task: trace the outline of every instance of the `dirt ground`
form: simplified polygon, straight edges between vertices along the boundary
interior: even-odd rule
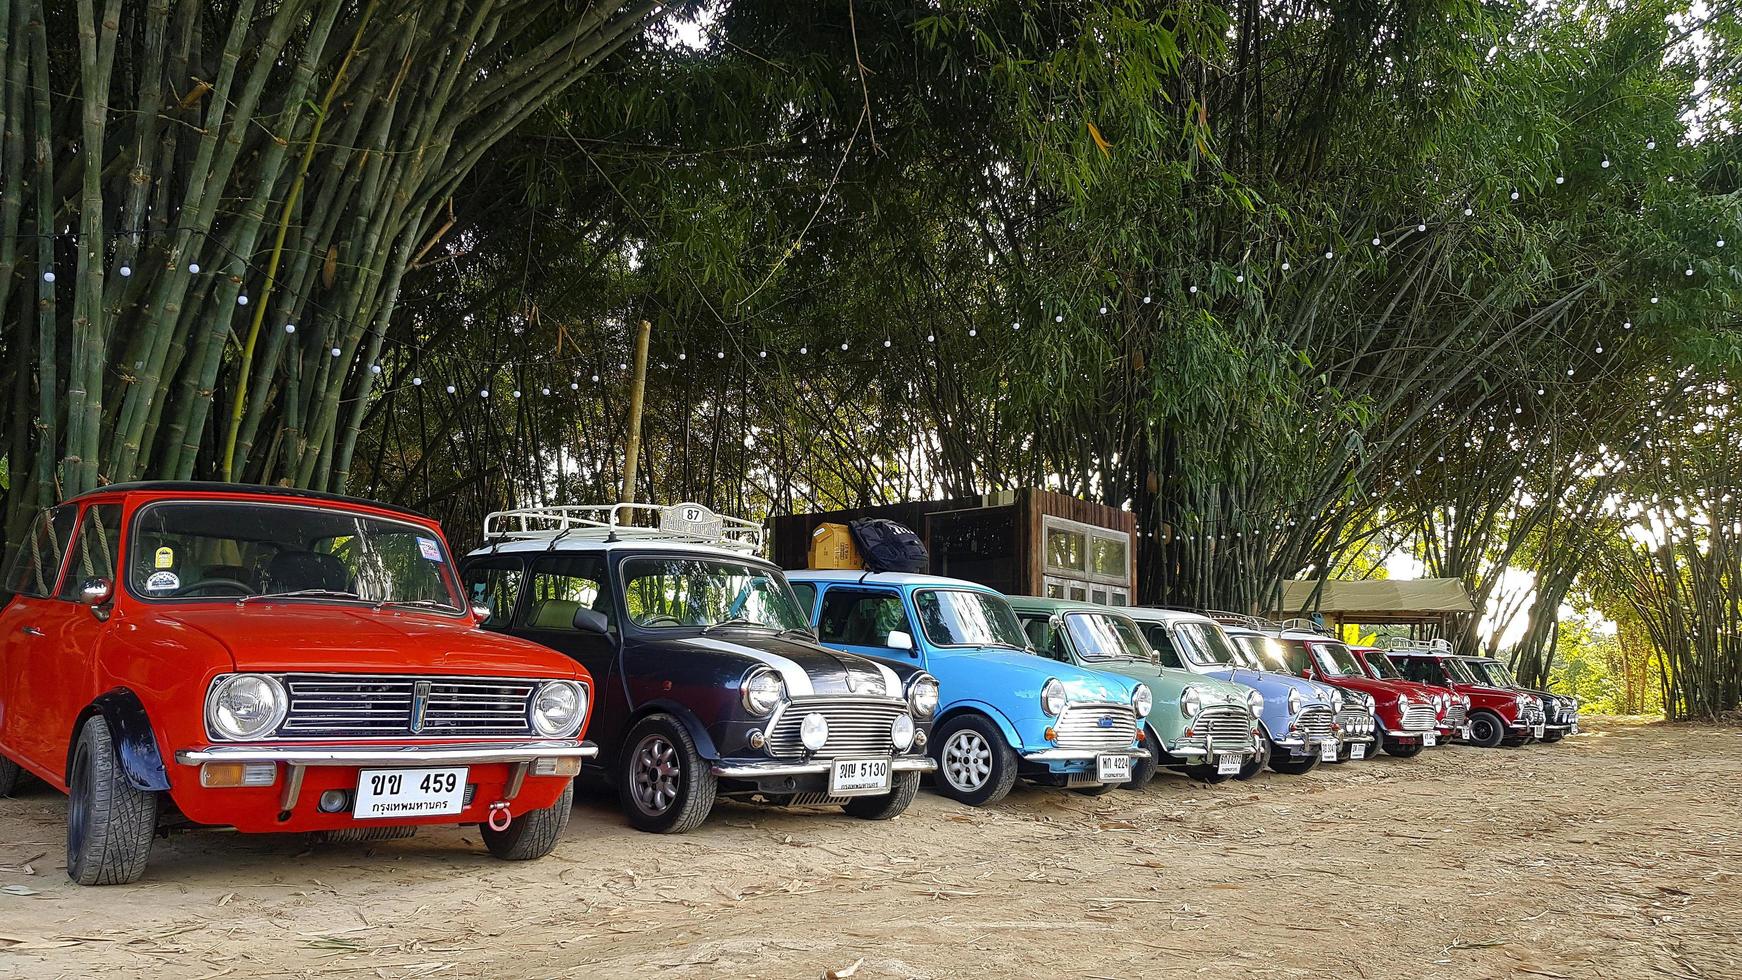
[[[1560,745],[1489,751],[1460,747],[1211,787],[1166,775],[1142,793],[1120,791],[1098,798],[1029,787],[989,810],[966,809],[926,791],[904,817],[877,825],[830,813],[726,805],[696,834],[662,838],[629,831],[605,796],[583,799],[556,854],[540,862],[504,865],[485,856],[473,833],[445,829],[387,845],[309,847],[302,838],[199,833],[159,843],[145,882],[124,888],[77,888],[63,874],[64,799],[38,784],[0,805],[0,976],[596,977],[822,977],[826,970],[861,978],[1060,977],[1685,978],[1742,978],[1742,730],[1605,720]]]

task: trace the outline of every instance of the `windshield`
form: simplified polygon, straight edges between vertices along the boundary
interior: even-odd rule
[[[1175,626],[1173,631],[1175,640],[1179,648],[1192,663],[1202,666],[1232,666],[1235,659],[1233,649],[1219,627],[1209,623],[1185,622]]]
[[[1231,638],[1231,647],[1235,664],[1239,666],[1254,670],[1261,670],[1266,669],[1257,656],[1240,643],[1237,638]]]
[[[1133,623],[1122,616],[1087,613],[1070,613],[1065,618],[1066,628],[1079,655],[1083,660],[1100,662],[1123,660],[1153,660],[1153,655]]]
[[[637,557],[623,561],[624,602],[629,619],[640,627],[653,629],[714,626],[727,622],[779,631],[808,629],[808,622],[783,575],[770,569],[725,559],[689,557]]]
[[[1403,675],[1396,666],[1383,652],[1375,650],[1367,650],[1363,655],[1365,662],[1371,669],[1373,676],[1384,679],[1402,679]]]
[[[1366,676],[1347,647],[1339,643],[1316,643],[1311,646],[1312,654],[1320,670],[1330,676]]]
[[[1027,648],[1027,638],[1008,602],[999,596],[975,591],[952,589],[928,589],[915,592],[914,600],[925,636],[934,646],[1003,646],[1022,650]]]
[[[1501,687],[1515,687],[1516,683],[1505,666],[1497,662],[1481,661],[1460,661],[1459,663],[1468,668],[1480,679],[1491,685]]]
[[[1492,682],[1481,680],[1473,673],[1465,662],[1449,657],[1440,657],[1439,661],[1443,668],[1444,673],[1454,682],[1466,684],[1491,684]],[[1496,686],[1512,686],[1503,683]]]
[[[1295,670],[1288,662],[1283,644],[1277,640],[1266,636],[1249,634],[1236,637],[1235,642],[1239,649],[1262,669],[1292,674]]]
[[[146,600],[231,599],[266,596],[293,596],[311,600],[414,604],[459,613],[463,608],[446,549],[438,533],[428,527],[337,508],[249,501],[154,503],[142,509],[132,525],[127,552],[127,578],[130,590]]]

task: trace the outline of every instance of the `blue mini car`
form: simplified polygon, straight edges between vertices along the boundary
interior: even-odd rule
[[[972,806],[988,805],[1007,795],[1018,777],[1096,795],[1120,785],[1141,786],[1154,774],[1154,762],[1143,740],[1141,723],[1154,702],[1149,687],[1131,679],[1049,660],[1029,651],[1026,635],[1003,595],[971,582],[929,575],[843,571],[790,572],[788,581],[810,613],[823,646],[921,668],[937,678],[941,692],[929,750],[938,763],[936,786],[942,794]]]

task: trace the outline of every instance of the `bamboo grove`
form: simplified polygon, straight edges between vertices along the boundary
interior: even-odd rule
[[[1562,604],[1593,594],[1649,623],[1678,711],[1706,714],[1736,705],[1734,553],[1712,531],[1731,515],[1668,502],[1734,499],[1735,473],[1669,420],[1699,410],[1727,421],[1742,302],[1737,4],[1277,3],[726,1],[692,4],[176,2],[5,0],[0,274],[8,528],[36,505],[99,483],[142,477],[237,479],[360,492],[436,512],[463,541],[495,506],[607,498],[620,478],[629,336],[643,318],[654,324],[641,497],[696,500],[746,516],[1046,485],[1135,510],[1145,601],[1262,608],[1284,579],[1345,572],[1357,556],[1403,551],[1524,623],[1513,661],[1532,682],[1552,669]],[[1474,618],[1457,639],[1468,649],[1499,642]],[[1534,587],[1516,597],[1501,583],[1522,571]]]

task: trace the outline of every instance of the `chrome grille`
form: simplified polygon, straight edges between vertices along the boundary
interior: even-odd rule
[[[1434,707],[1427,705],[1410,705],[1403,714],[1402,726],[1405,731],[1412,732],[1423,732],[1437,728],[1437,713]]]
[[[1467,713],[1465,707],[1460,704],[1453,704],[1447,711],[1444,726],[1452,728],[1460,728],[1467,722]]]
[[[1321,739],[1330,738],[1333,734],[1334,715],[1329,708],[1321,706],[1309,706],[1302,709],[1296,723],[1306,736]]]
[[[1056,734],[1055,744],[1061,749],[1098,751],[1133,748],[1137,735],[1137,724],[1134,712],[1129,706],[1108,704],[1073,704],[1068,706],[1054,726]]]
[[[292,739],[445,737],[519,735],[529,734],[528,704],[538,682],[532,680],[460,677],[425,677],[402,675],[319,675],[295,674],[281,676],[289,695],[289,708],[278,737]],[[420,724],[414,717],[419,700],[422,707]],[[426,684],[428,690],[420,696],[420,685]]]
[[[1342,730],[1347,731],[1358,726],[1365,726],[1371,723],[1371,716],[1363,709],[1347,707],[1335,715],[1336,725]]]
[[[1195,737],[1206,737],[1208,741],[1208,750],[1213,753],[1224,752],[1242,752],[1250,748],[1251,716],[1244,710],[1225,707],[1204,709],[1192,722],[1191,727]]]
[[[816,696],[795,698],[783,706],[770,722],[767,731],[767,752],[773,756],[798,756],[806,754],[799,730],[805,715],[820,713],[828,724],[828,737],[822,750],[815,755],[823,758],[858,755],[890,755],[895,752],[890,728],[896,717],[906,712],[905,701],[885,698]]]

